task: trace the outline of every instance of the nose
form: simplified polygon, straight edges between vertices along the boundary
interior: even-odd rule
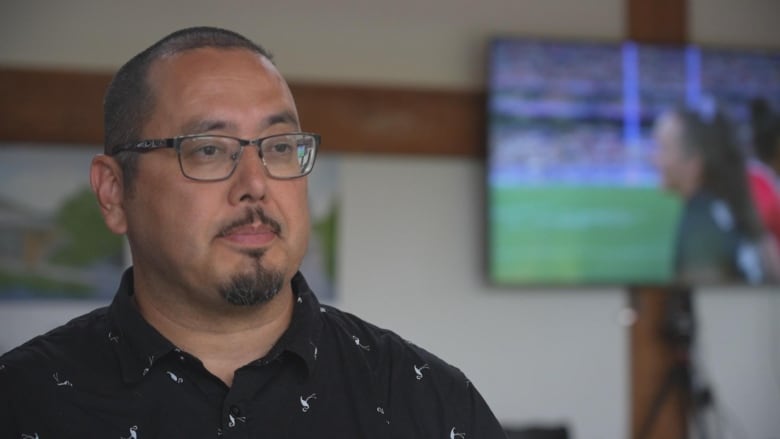
[[[236,168],[234,174],[230,180],[232,184],[231,189],[230,198],[231,204],[238,204],[242,202],[256,202],[261,201],[265,198],[267,191],[267,184],[269,177],[259,153],[258,147],[253,145],[249,145],[244,148]]]

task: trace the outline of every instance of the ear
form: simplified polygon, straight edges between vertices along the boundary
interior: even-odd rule
[[[111,157],[101,154],[93,158],[90,170],[90,181],[92,189],[96,196],[103,218],[108,229],[114,233],[119,234],[124,234],[127,230],[127,221],[124,209],[124,197],[123,178],[121,169],[118,163]]]

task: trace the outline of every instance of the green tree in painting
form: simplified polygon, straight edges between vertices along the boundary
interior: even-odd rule
[[[322,243],[323,257],[326,266],[325,269],[327,274],[331,281],[335,278],[336,265],[335,256],[335,250],[337,235],[338,211],[338,204],[334,203],[327,215],[314,223],[313,228],[314,233],[318,236]]]
[[[122,237],[110,232],[105,226],[93,193],[90,189],[85,187],[64,201],[56,216],[56,221],[59,229],[64,236],[64,242],[52,256],[52,262],[59,264],[76,267],[83,267],[100,260],[121,258],[122,248]]]

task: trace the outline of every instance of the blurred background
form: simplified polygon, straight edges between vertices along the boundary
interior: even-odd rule
[[[480,390],[500,420],[507,426],[566,424],[573,438],[624,438],[631,432],[631,348],[626,316],[629,298],[625,288],[491,288],[484,273],[484,160],[470,156],[338,153],[339,224],[334,304],[379,325],[388,327],[462,369]],[[175,29],[201,24],[232,28],[274,52],[277,66],[290,82],[472,92],[484,89],[487,39],[501,34],[614,41],[627,36],[626,0],[543,0],[425,1],[289,0],[284,2],[175,0],[126,2],[79,0],[65,2],[5,0],[0,6],[0,66],[111,73],[134,54]],[[719,400],[726,437],[778,438],[780,422],[780,295],[769,288],[698,288],[700,362]],[[780,3],[776,0],[688,0],[688,35],[691,42],[728,46],[780,48]],[[0,301],[0,353],[101,304],[101,302]]]

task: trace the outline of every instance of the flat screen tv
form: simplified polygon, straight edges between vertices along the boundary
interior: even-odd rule
[[[735,141],[750,163],[751,103],[759,99],[775,111],[780,110],[780,50],[738,50],[687,45],[673,46],[649,45],[627,42],[578,42],[514,37],[494,39],[489,46],[487,117],[487,270],[491,283],[502,286],[609,285],[664,285],[678,283],[676,259],[681,234],[698,236],[696,227],[680,227],[686,200],[664,188],[659,168],[656,136],[659,117],[673,107],[688,108],[705,118],[719,108],[732,124]],[[735,282],[774,284],[775,280],[766,271],[762,276],[741,278]]]

